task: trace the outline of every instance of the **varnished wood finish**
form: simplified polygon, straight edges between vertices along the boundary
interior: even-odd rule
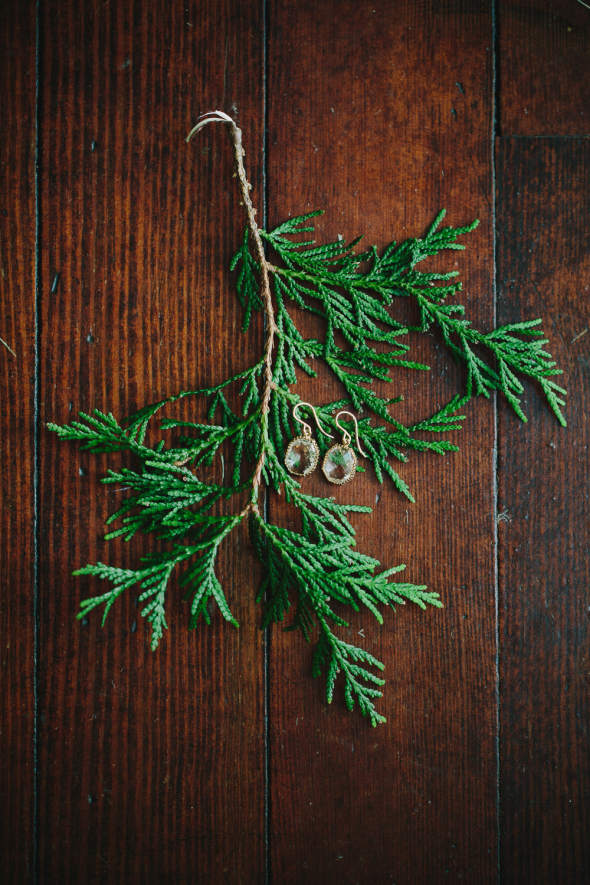
[[[68,422],[78,410],[109,409],[119,416],[174,391],[213,384],[252,362],[263,344],[260,322],[244,337],[227,265],[242,231],[226,131],[212,126],[191,146],[184,139],[200,113],[219,107],[237,113],[250,149],[249,171],[260,195],[262,142],[261,22],[258,5],[240,3],[204,4],[64,2],[44,5],[40,30],[43,45],[41,206],[43,230],[42,287],[41,421]],[[220,576],[242,629],[234,631],[216,614],[211,628],[187,632],[188,608],[173,591],[168,610],[170,628],[156,654],[149,650],[147,625],[129,593],[101,631],[98,612],[81,624],[74,620],[81,598],[103,591],[100,582],[71,578],[71,570],[88,562],[137,563],[152,542],[101,543],[105,519],[119,499],[115,488],[98,485],[107,461],[80,452],[45,431],[41,446],[41,636],[39,777],[40,883],[209,883],[262,881],[264,858],[264,779],[263,651],[253,599],[255,575],[251,558],[244,556],[245,532],[233,538],[221,554]],[[185,403],[184,416],[204,416],[204,403]]]
[[[588,879],[588,553],[587,442],[590,141],[572,137],[588,134],[588,11],[574,0],[415,3],[288,0],[172,4],[162,0],[3,4],[0,20],[3,133],[0,210],[0,334],[17,356],[0,347],[5,381],[0,402],[3,478],[0,494],[0,640],[2,651],[0,706],[0,880],[38,885],[231,883],[281,885],[421,885],[458,880],[480,885],[585,885]],[[211,125],[188,147],[183,140],[200,113],[219,108],[236,116],[243,130],[254,203],[262,216],[265,168],[269,222],[320,207],[318,239],[363,234],[377,246],[422,233],[442,206],[454,226],[480,217],[481,227],[435,266],[460,270],[469,318],[480,328],[540,315],[570,392],[567,430],[561,430],[535,390],[527,387],[525,426],[500,402],[472,401],[456,455],[415,455],[399,470],[418,499],[413,506],[368,472],[336,491],[318,473],[304,479],[304,488],[375,507],[371,516],[355,516],[359,548],[389,564],[407,562],[407,578],[440,591],[446,608],[424,612],[406,605],[379,625],[363,614],[350,617],[350,635],[385,661],[388,683],[379,706],[389,722],[376,730],[344,708],[341,690],[326,707],[323,682],[310,680],[311,649],[296,635],[273,629],[266,663],[254,598],[259,578],[244,531],[225,544],[219,573],[241,627],[237,632],[221,620],[187,633],[187,606],[171,593],[168,632],[154,655],[133,593],[120,600],[102,631],[97,612],[76,623],[79,601],[103,586],[70,573],[85,562],[135,563],[153,546],[149,538],[126,544],[100,541],[118,492],[98,484],[108,460],[84,454],[45,431],[45,421],[68,422],[80,409],[109,408],[118,416],[168,393],[221,380],[259,357],[264,340],[260,318],[245,337],[227,263],[243,230],[226,132]],[[433,367],[428,377],[401,372],[388,392],[405,394],[393,414],[406,421],[432,413],[450,398],[464,377],[435,335],[413,341],[412,355]],[[342,393],[325,372],[300,389],[314,403]],[[282,499],[270,498],[268,515],[284,524],[298,524]],[[35,311],[35,208],[39,214],[40,312]],[[174,414],[203,417],[203,403],[182,401]],[[35,555],[39,562],[37,667],[35,663]],[[39,504],[35,514],[35,433],[39,442]],[[497,248],[498,316],[494,299],[494,235]],[[36,40],[40,67],[38,108],[35,103]],[[303,332],[316,331],[315,321],[298,315]]]
[[[389,722],[373,730],[360,716],[347,713],[340,688],[331,707],[325,705],[323,683],[310,681],[311,651],[297,635],[274,630],[271,642],[271,870],[273,883],[433,883],[456,877],[481,884],[496,882],[496,735],[493,405],[482,401],[471,405],[466,429],[454,435],[462,452],[445,458],[416,456],[400,471],[416,495],[412,506],[390,484],[378,485],[371,470],[334,494],[340,500],[375,506],[373,515],[356,517],[359,549],[390,565],[407,562],[407,577],[440,592],[446,608],[424,612],[407,606],[387,615],[381,628],[365,613],[350,616],[350,639],[361,642],[386,663],[387,691],[379,706]],[[270,21],[269,74],[269,223],[318,208],[327,210],[317,225],[319,241],[364,234],[381,249],[393,239],[422,234],[442,206],[455,226],[480,217],[481,228],[465,240],[467,251],[443,256],[442,265],[460,269],[471,319],[487,329],[493,323],[491,132],[492,66],[489,4],[448,4],[440,17],[415,4],[273,3]],[[393,413],[403,420],[431,414],[451,397],[463,375],[442,352],[438,337],[420,343],[417,335],[413,352],[434,367],[427,377],[399,372],[390,395],[404,393],[407,401]],[[322,370],[319,380],[304,384],[305,399],[322,403],[343,395]],[[323,495],[334,493],[321,476],[304,479],[304,487]],[[272,499],[271,518],[289,522],[293,513]],[[304,331],[311,335],[317,326],[306,318]]]
[[[588,842],[590,795],[588,674],[589,654],[589,568],[588,439],[590,324],[589,290],[590,266],[590,141],[584,139],[501,140],[498,153],[499,322],[517,322],[533,315],[542,316],[551,351],[565,372],[563,380],[570,393],[566,430],[560,429],[532,386],[527,388],[526,411],[531,421],[524,426],[502,407],[499,412],[499,509],[505,516],[500,524],[501,728],[502,871],[506,881],[541,885],[549,882],[586,883],[590,873],[590,850]]]
[[[35,645],[34,612],[35,577],[34,564],[35,380],[35,168],[36,11],[34,3],[4,4],[0,10],[0,109],[3,137],[2,160],[0,167],[0,339],[0,372],[2,377],[0,399],[0,449],[2,460],[2,481],[0,485],[0,868],[2,880],[17,885],[31,881],[34,869],[34,786],[35,712],[34,701]]]
[[[499,135],[552,136],[558,135],[575,136],[590,135],[590,10],[575,0],[499,0],[497,20],[499,105],[498,110]]]

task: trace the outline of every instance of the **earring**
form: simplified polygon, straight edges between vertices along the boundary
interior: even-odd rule
[[[358,426],[355,416],[347,411],[340,411],[337,415],[335,421],[336,425],[343,433],[343,439],[341,444],[337,444],[331,447],[326,454],[321,468],[329,482],[337,484],[344,484],[352,480],[356,472],[357,462],[356,452],[350,447],[351,435],[340,424],[338,419],[342,415],[348,415],[353,419],[355,426],[356,442],[359,453],[364,457],[366,457],[360,446],[358,434]]]
[[[293,409],[293,418],[303,425],[304,431],[303,436],[298,436],[291,441],[287,449],[285,457],[285,465],[291,473],[300,476],[305,476],[312,472],[317,466],[320,454],[318,445],[311,435],[311,427],[297,415],[297,409],[301,406],[306,406],[312,410],[319,430],[325,435],[332,439],[332,435],[324,431],[313,406],[304,402],[298,402]]]

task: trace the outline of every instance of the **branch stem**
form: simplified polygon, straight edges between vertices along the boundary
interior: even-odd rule
[[[242,133],[232,118],[219,110],[208,114],[194,128],[188,136],[187,141],[201,128],[209,122],[219,121],[225,123],[232,146],[235,164],[235,177],[237,177],[242,199],[241,203],[245,208],[249,230],[255,245],[261,276],[261,285],[266,323],[266,337],[264,353],[264,386],[262,396],[261,413],[263,425],[262,446],[253,477],[252,497],[245,510],[258,513],[258,489],[261,483],[262,472],[266,457],[266,435],[267,415],[273,388],[272,353],[277,330],[271,293],[269,271],[274,271],[274,267],[267,261],[260,233],[255,219],[256,211],[249,196],[252,185],[248,182],[243,160],[245,153],[242,143]]]

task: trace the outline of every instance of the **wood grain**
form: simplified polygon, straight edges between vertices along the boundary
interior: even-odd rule
[[[3,123],[3,146],[0,170],[0,339],[0,370],[3,382],[0,403],[0,448],[2,456],[2,481],[0,485],[0,766],[0,865],[3,881],[19,884],[31,881],[34,870],[34,791],[35,711],[34,700],[35,650],[35,554],[34,503],[35,447],[35,167],[36,12],[35,3],[5,4],[0,10],[0,111]]]
[[[589,881],[590,857],[588,842],[590,783],[588,726],[589,616],[588,599],[589,569],[588,440],[590,325],[588,294],[590,267],[590,229],[587,196],[590,185],[590,143],[586,140],[559,139],[525,140],[502,139],[498,151],[498,317],[500,322],[514,322],[536,315],[542,316],[550,350],[564,371],[564,386],[568,388],[567,429],[561,429],[535,390],[528,386],[525,406],[531,422],[523,426],[502,408],[499,413],[499,509],[506,519],[500,523],[501,734],[502,874],[507,882],[566,882],[576,885]]]
[[[575,0],[527,0],[526,4],[518,0],[499,0],[497,17],[499,122],[501,135],[551,136],[558,135],[577,136],[590,134],[590,10]]]
[[[372,516],[356,518],[359,548],[390,565],[406,561],[408,579],[423,582],[441,593],[446,607],[441,611],[401,610],[380,628],[363,615],[350,615],[350,637],[363,642],[386,664],[387,694],[379,704],[389,723],[374,730],[357,714],[347,714],[340,692],[330,708],[325,705],[323,685],[310,679],[311,651],[297,635],[273,631],[270,656],[271,720],[271,874],[273,883],[436,883],[452,876],[479,884],[496,882],[496,729],[493,405],[477,401],[468,409],[468,427],[458,435],[461,453],[448,457],[416,457],[401,469],[418,502],[411,506],[390,486],[379,486],[371,472],[336,493],[339,499],[375,506]],[[467,241],[468,252],[443,257],[438,266],[458,268],[465,282],[464,298],[472,321],[487,329],[493,322],[491,194],[492,36],[489,3],[444,3],[441,8],[414,4],[281,2],[272,4],[269,35],[269,223],[317,208],[327,210],[319,222],[317,241],[364,234],[381,249],[393,239],[422,234],[442,206],[454,225],[480,217],[482,225]],[[407,401],[394,414],[404,420],[433,413],[458,389],[463,375],[444,354],[438,337],[413,342],[412,354],[433,366],[428,378],[396,377],[392,394],[404,392]],[[302,385],[301,393],[312,402],[327,402],[339,391],[323,372],[318,381]],[[293,524],[293,514],[273,499],[270,518]],[[304,486],[319,495],[334,492],[318,476]],[[314,323],[301,319],[304,334],[312,334]]]
[[[173,392],[215,383],[251,364],[262,348],[263,332],[260,322],[247,337],[239,333],[241,319],[227,267],[243,226],[232,179],[231,155],[224,127],[211,127],[190,147],[183,141],[199,115],[217,107],[237,114],[250,150],[248,170],[260,196],[262,129],[262,23],[258,4],[225,2],[215,5],[159,2],[81,3],[63,1],[43,6],[41,32],[43,49],[42,112],[42,295],[41,420],[62,423],[96,407],[120,416]],[[209,883],[262,881],[264,860],[264,782],[263,649],[253,599],[255,576],[251,556],[244,556],[245,534],[233,538],[220,556],[220,576],[242,629],[235,631],[216,613],[211,628],[187,631],[188,611],[178,592],[168,603],[169,630],[156,654],[149,651],[148,631],[132,594],[122,600],[102,631],[98,611],[81,623],[75,621],[80,599],[104,591],[100,582],[71,578],[72,569],[95,561],[134,565],[153,545],[152,539],[125,544],[101,542],[105,519],[118,499],[116,489],[98,484],[108,463],[44,433],[41,444],[40,732],[39,773],[40,883]],[[204,403],[191,402],[173,414],[204,418]]]
[[[4,4],[0,12],[0,81],[5,140],[0,176],[0,335],[17,356],[0,344],[5,383],[0,401],[0,442],[5,465],[0,492],[0,753],[0,869],[2,881],[18,883],[263,883],[271,885],[421,885],[446,881],[584,885],[588,881],[590,782],[588,758],[588,329],[590,140],[588,54],[589,11],[573,0],[500,1],[494,19],[488,2],[411,3],[290,0],[171,4],[161,0],[57,0],[38,9],[29,3]],[[535,389],[526,387],[526,426],[502,403],[471,402],[456,455],[415,455],[399,470],[418,500],[413,506],[369,472],[335,494],[375,509],[355,518],[359,548],[389,565],[407,562],[407,577],[442,593],[444,610],[389,612],[383,627],[353,614],[347,634],[384,660],[388,682],[379,707],[389,721],[376,729],[344,707],[341,690],[327,707],[323,681],[310,679],[311,649],[297,635],[271,631],[266,698],[265,653],[254,596],[260,578],[244,532],[229,541],[220,557],[220,577],[242,628],[236,632],[216,615],[211,627],[187,632],[187,607],[174,592],[168,607],[170,629],[156,654],[133,594],[121,600],[102,631],[98,612],[76,623],[79,602],[103,586],[70,573],[88,561],[135,565],[154,543],[140,538],[127,545],[100,540],[118,492],[99,483],[108,463],[60,441],[44,427],[98,406],[119,416],[169,393],[222,380],[258,359],[264,337],[259,319],[245,337],[228,263],[243,228],[226,131],[211,125],[188,147],[183,140],[200,113],[217,108],[236,116],[244,132],[247,168],[261,215],[266,171],[269,223],[319,207],[318,241],[364,233],[367,246],[422,233],[442,206],[455,226],[479,217],[482,225],[464,241],[468,251],[439,257],[432,266],[460,270],[469,317],[478,328],[540,316],[570,392],[567,431],[560,428]],[[433,367],[427,377],[401,373],[385,394],[405,394],[394,414],[405,422],[434,413],[465,380],[434,335],[413,337],[411,355]],[[35,433],[39,442],[39,637],[35,683]],[[312,402],[326,402],[342,392],[323,371],[317,381],[301,380],[299,392]],[[36,369],[35,210],[39,211],[40,351]],[[497,310],[495,317],[492,128],[496,131]],[[268,518],[296,527],[294,512],[272,496]],[[183,401],[174,414],[203,418],[204,403]],[[320,473],[303,481],[306,491],[331,495]],[[39,107],[35,106],[36,36],[40,58]],[[305,335],[318,331],[312,318],[296,317]],[[35,380],[40,412],[35,426]],[[405,303],[399,316],[414,319]]]

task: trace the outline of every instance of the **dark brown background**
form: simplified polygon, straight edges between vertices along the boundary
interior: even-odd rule
[[[0,817],[2,881],[13,883],[219,883],[417,885],[459,880],[477,884],[586,883],[590,878],[588,724],[588,413],[590,327],[590,12],[574,1],[376,0],[171,2],[167,0],[30,0],[2,4],[1,31],[0,335],[17,356],[0,344],[1,395]],[[107,461],[81,453],[45,430],[46,421],[68,422],[78,410],[111,409],[117,416],[180,389],[214,383],[250,364],[264,340],[260,322],[244,337],[228,262],[243,227],[224,127],[209,127],[188,147],[183,140],[200,113],[218,108],[236,116],[243,130],[254,201],[271,226],[288,216],[321,207],[320,238],[363,233],[379,247],[407,235],[420,235],[442,206],[455,226],[479,217],[482,225],[442,265],[460,270],[470,318],[481,327],[540,316],[570,392],[563,431],[532,386],[526,387],[526,426],[500,401],[472,401],[456,455],[414,457],[401,471],[418,500],[411,506],[389,486],[379,487],[370,472],[341,493],[376,509],[356,519],[362,549],[389,563],[408,562],[407,577],[442,593],[442,611],[402,610],[379,628],[360,614],[350,624],[387,664],[386,725],[373,730],[338,699],[326,708],[322,685],[309,679],[310,649],[294,634],[260,634],[254,596],[259,575],[243,532],[224,547],[220,575],[242,628],[237,633],[217,616],[211,627],[188,633],[186,606],[169,599],[170,630],[154,655],[132,594],[118,603],[102,631],[97,613],[77,623],[78,602],[97,586],[70,573],[85,562],[135,563],[150,540],[106,544],[99,539],[114,500],[98,481]],[[413,351],[434,367],[428,379],[400,376],[401,417],[424,416],[446,400],[462,377],[433,335]],[[323,375],[305,394],[324,402],[334,390]],[[292,515],[272,497],[270,517],[288,522]]]

